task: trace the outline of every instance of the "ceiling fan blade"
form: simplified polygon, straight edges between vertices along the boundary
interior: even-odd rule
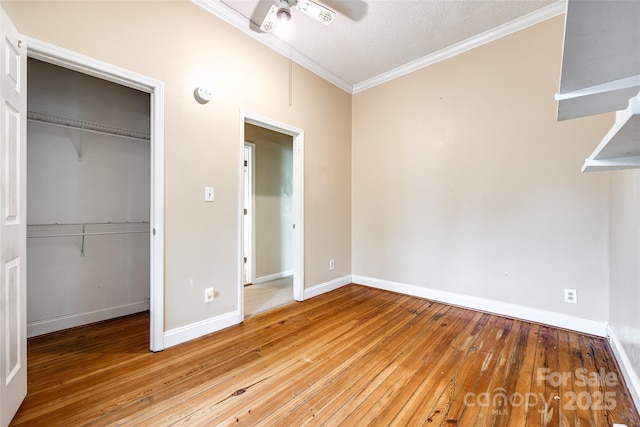
[[[277,14],[278,6],[272,5],[264,19],[260,27],[261,31],[269,33],[274,31],[277,25],[279,20]]]
[[[335,12],[331,10],[320,4],[310,0],[298,0],[296,6],[299,10],[320,22],[326,25],[328,25],[334,20],[335,16]]]

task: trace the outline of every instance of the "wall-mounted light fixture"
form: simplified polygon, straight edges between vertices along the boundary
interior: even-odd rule
[[[198,86],[194,91],[194,96],[197,102],[201,104],[205,104],[209,102],[211,100],[212,96],[212,92],[211,90],[207,88],[202,86]]]

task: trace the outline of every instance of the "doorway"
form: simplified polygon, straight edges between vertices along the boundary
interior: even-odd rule
[[[303,243],[304,228],[303,201],[303,162],[304,132],[300,129],[252,114],[241,112],[241,160],[245,167],[241,168],[240,243],[239,301],[242,318],[293,300],[302,301],[304,264]]]
[[[29,58],[27,62],[27,233],[27,332],[30,337],[149,310],[150,276],[149,271],[150,143],[150,94],[35,59]]]
[[[27,54],[28,58],[77,72],[145,93],[149,98],[148,113],[149,117],[148,150],[148,185],[147,189],[148,199],[148,224],[143,225],[148,237],[147,244],[149,259],[147,270],[148,284],[148,305],[150,313],[150,339],[149,346],[151,351],[160,351],[164,349],[164,254],[163,214],[164,208],[164,169],[163,146],[164,124],[163,117],[164,87],[162,82],[129,71],[49,44],[35,39],[27,38]],[[77,140],[74,145],[82,152],[82,143]],[[86,228],[80,232],[72,234],[86,234]],[[87,236],[80,236],[87,244]],[[143,231],[136,229],[132,231]]]

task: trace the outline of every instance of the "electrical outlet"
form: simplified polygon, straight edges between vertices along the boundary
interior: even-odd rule
[[[205,288],[205,292],[204,301],[205,303],[212,302],[214,301],[214,297],[215,291],[213,287],[208,287],[210,288]]]
[[[329,262],[329,270],[334,270],[335,266],[335,264],[334,259],[330,259]]]
[[[564,302],[577,304],[577,290],[573,289],[565,288],[564,291]]]

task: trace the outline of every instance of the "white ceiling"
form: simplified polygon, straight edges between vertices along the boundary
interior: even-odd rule
[[[564,12],[566,2],[553,0],[326,0],[322,3],[337,12],[334,22],[327,27],[293,8],[288,36],[261,33],[259,26],[274,0],[192,0],[197,4],[283,54],[347,91],[354,93],[479,45]]]

